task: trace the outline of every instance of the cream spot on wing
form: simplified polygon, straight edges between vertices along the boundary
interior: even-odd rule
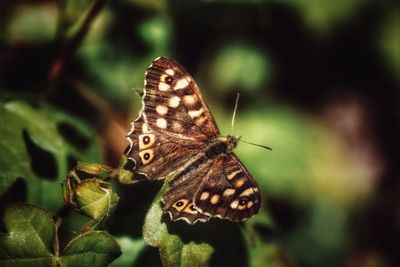
[[[143,165],[145,165],[152,161],[154,155],[153,154],[153,150],[151,149],[146,149],[148,150],[144,150],[140,152],[139,151],[139,155],[141,159]]]
[[[219,201],[220,197],[221,196],[216,194],[212,196],[210,200],[211,204],[217,204]]]
[[[185,208],[188,203],[188,200],[184,199],[183,199],[176,201],[173,205],[173,206],[176,210],[180,212],[181,211]]]
[[[167,83],[160,82],[158,86],[158,89],[161,91],[168,91],[170,89],[170,85],[166,84]]]
[[[228,175],[227,174],[227,179],[230,180],[232,180],[236,175],[237,174],[241,172],[241,170],[237,170],[239,171],[234,171],[234,172]]]
[[[170,98],[168,104],[169,106],[173,108],[177,108],[179,106],[180,102],[180,98],[178,96],[174,96]]]
[[[244,210],[246,207],[246,205],[240,205],[236,208],[240,210]]]
[[[168,111],[168,108],[166,106],[162,105],[157,105],[156,108],[157,113],[161,115],[165,115]]]
[[[187,213],[193,214],[197,214],[198,212],[199,211],[195,209],[193,203],[192,203],[188,205],[183,211]]]
[[[173,76],[175,73],[176,72],[172,69],[168,69],[164,72],[167,74],[171,76]]]
[[[186,88],[188,86],[191,79],[189,77],[186,77],[179,79],[176,83],[174,87],[174,90],[178,90]]]
[[[149,127],[148,129],[148,124],[145,124],[145,122],[142,126],[142,133],[149,133],[150,131]]]
[[[183,98],[184,103],[189,106],[190,106],[196,103],[197,101],[197,97],[194,95],[185,95]]]
[[[167,126],[167,121],[163,118],[158,118],[156,121],[157,128],[158,127],[162,129],[165,129]]]
[[[200,200],[204,201],[204,200],[208,199],[209,195],[209,192],[203,192],[200,197]]]
[[[183,129],[182,125],[178,122],[174,121],[173,121],[172,125],[172,129],[177,132],[181,132]]]
[[[240,197],[247,196],[254,194],[254,190],[253,188],[249,188],[247,189],[240,194]]]
[[[142,150],[152,146],[155,141],[155,135],[153,134],[143,134],[139,136],[139,150]]]
[[[161,82],[166,83],[165,79],[170,75],[165,74],[161,74],[160,79]]]
[[[239,179],[234,182],[234,184],[236,188],[240,188],[245,183],[245,179],[243,178]]]
[[[199,116],[205,111],[203,110],[205,109],[201,108],[198,110],[193,110],[188,112],[189,116],[192,118],[194,118]]]
[[[231,188],[226,189],[223,193],[223,196],[226,197],[228,197],[234,194],[235,193],[235,189]]]
[[[195,124],[198,126],[202,126],[203,124],[207,119],[206,117],[201,117],[195,120]]]
[[[248,208],[252,207],[254,203],[252,202],[254,201],[249,201],[247,204],[247,208]]]
[[[232,209],[236,209],[238,207],[239,203],[239,201],[237,200],[235,200],[231,202],[230,206]]]

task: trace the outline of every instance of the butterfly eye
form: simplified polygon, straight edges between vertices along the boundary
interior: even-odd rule
[[[175,205],[178,207],[184,206],[183,205],[184,203],[182,201],[178,201]]]
[[[171,85],[173,81],[173,80],[172,76],[168,76],[164,79],[166,84]]]

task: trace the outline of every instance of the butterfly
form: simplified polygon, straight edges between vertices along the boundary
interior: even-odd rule
[[[204,222],[213,217],[235,221],[243,221],[258,213],[261,205],[261,194],[258,186],[245,167],[232,151],[236,146],[240,137],[236,136],[221,136],[215,121],[201,94],[198,86],[189,73],[178,63],[166,57],[159,57],[152,62],[145,74],[145,86],[142,98],[142,109],[137,119],[132,123],[132,127],[127,137],[130,144],[126,152],[129,161],[135,176],[144,177],[150,180],[160,180],[171,176],[168,191],[162,196],[163,212],[169,214],[172,221],[183,220],[190,224],[200,221]]]

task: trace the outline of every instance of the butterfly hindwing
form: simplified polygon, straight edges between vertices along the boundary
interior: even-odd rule
[[[199,188],[194,197],[194,203],[196,208],[203,214],[233,221],[242,221],[258,213],[261,205],[261,195],[257,185],[244,166],[234,154],[223,154],[216,159],[210,167],[212,171],[205,179],[201,188]]]
[[[207,164],[201,164],[202,158],[198,158],[193,161],[193,165],[199,163],[193,171],[189,171],[183,170],[177,173],[174,179],[170,183],[170,188],[164,195],[162,198],[163,205],[164,205],[163,209],[170,217],[172,221],[183,220],[191,224],[192,224],[198,221],[207,221],[210,217],[209,215],[205,215],[198,211],[194,206],[193,197],[198,189],[202,185],[204,177],[207,177],[210,171]]]
[[[210,159],[203,155],[192,161],[191,170],[185,169],[177,173],[170,183],[170,189],[163,197],[164,211],[170,214],[172,220],[178,220],[182,219],[192,224],[205,217],[217,217],[234,221],[242,221],[256,214],[260,208],[261,204],[261,199],[259,189],[257,185],[243,165],[232,152],[231,154],[222,154],[215,158]],[[186,205],[193,204],[190,209],[196,214],[202,214],[202,217],[196,216],[189,216],[185,213],[189,210],[183,208],[183,203]]]

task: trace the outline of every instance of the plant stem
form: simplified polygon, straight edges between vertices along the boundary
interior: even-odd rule
[[[87,34],[93,21],[103,8],[108,0],[94,0],[91,5],[87,14],[80,27],[74,35],[69,41],[65,42],[65,35],[63,25],[62,25],[64,16],[62,14],[62,1],[59,1],[59,24],[57,28],[56,41],[55,40],[56,45],[60,45],[61,47],[60,51],[53,61],[51,65],[45,89],[41,97],[43,98],[47,96],[55,86],[58,80],[62,73],[67,61],[73,56]]]

